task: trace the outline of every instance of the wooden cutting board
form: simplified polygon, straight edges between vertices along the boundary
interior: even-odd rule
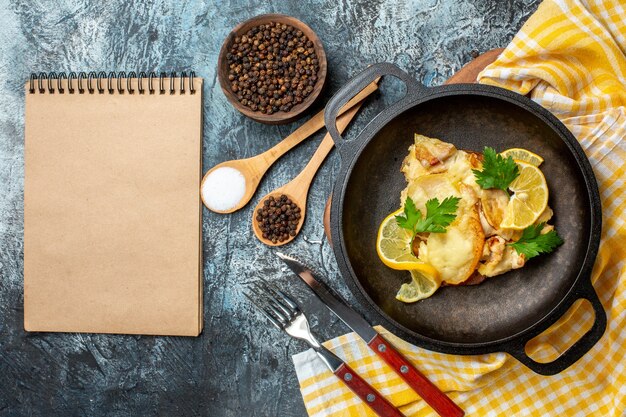
[[[487,66],[496,60],[504,48],[498,48],[486,52],[478,56],[463,67],[443,84],[466,83],[476,83],[476,79],[479,73]],[[325,206],[323,222],[326,237],[332,246],[332,241],[330,237],[330,210],[332,198],[332,194],[328,199]]]

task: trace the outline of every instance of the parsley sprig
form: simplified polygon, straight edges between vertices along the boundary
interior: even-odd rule
[[[540,234],[545,225],[545,221],[536,225],[531,225],[523,230],[522,235],[518,241],[507,244],[516,250],[519,255],[524,254],[527,260],[543,253],[551,253],[555,248],[563,243],[562,239],[555,230],[550,231],[544,234]]]
[[[496,152],[494,148],[485,147],[483,154],[484,157],[482,170],[472,170],[476,179],[477,184],[484,189],[500,189],[504,191],[508,194],[508,187],[519,175],[519,168],[510,155],[506,158]]]
[[[407,197],[404,207],[404,216],[400,215],[395,216],[397,222],[400,227],[411,231],[415,234],[424,232],[437,233],[446,233],[446,227],[456,218],[456,212],[460,198],[456,197],[447,197],[440,203],[437,198],[430,199],[426,203],[426,215],[424,216],[421,211],[417,209],[412,199]]]

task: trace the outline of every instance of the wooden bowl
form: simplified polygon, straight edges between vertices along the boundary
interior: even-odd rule
[[[225,40],[220,51],[218,61],[218,77],[222,90],[231,104],[241,113],[259,122],[269,124],[279,124],[288,123],[297,119],[314,103],[322,91],[325,84],[327,72],[327,61],[325,52],[321,41],[312,29],[298,19],[286,15],[276,14],[264,14],[252,18],[236,26],[229,34]],[[281,111],[268,115],[258,111],[254,111],[248,107],[241,104],[231,89],[228,79],[229,62],[226,56],[236,37],[244,34],[254,27],[271,22],[289,25],[303,32],[309,40],[313,41],[315,52],[319,62],[319,69],[317,75],[317,81],[311,93],[300,103],[294,106],[287,112]]]

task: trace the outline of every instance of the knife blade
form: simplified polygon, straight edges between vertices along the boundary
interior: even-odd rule
[[[374,338],[378,334],[365,319],[348,306],[346,302],[342,299],[340,295],[331,293],[329,288],[322,284],[312,271],[297,259],[279,252],[276,255],[283,260],[287,266],[305,282],[331,311],[336,315],[349,327],[361,337],[364,341],[368,342]]]
[[[466,413],[458,406],[409,362],[360,315],[350,307],[342,297],[330,290],[314,272],[301,261],[294,257],[277,252],[277,256],[297,275],[307,284],[324,304],[362,339],[367,343],[368,347],[384,360],[392,369],[440,415],[444,417],[461,417]]]

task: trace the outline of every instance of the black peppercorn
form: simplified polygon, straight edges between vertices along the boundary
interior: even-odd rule
[[[296,235],[296,231],[300,220],[300,208],[285,195],[281,195],[277,197],[271,196],[263,202],[263,209],[258,209],[255,219],[262,232],[263,238],[272,241],[273,243],[282,242]]]
[[[313,92],[319,69],[319,62],[312,42],[302,32],[289,25],[272,22],[249,29],[246,34],[235,38],[226,57],[229,65],[228,78],[232,90],[241,104],[255,111],[271,115],[279,111],[287,112],[300,103]]]

